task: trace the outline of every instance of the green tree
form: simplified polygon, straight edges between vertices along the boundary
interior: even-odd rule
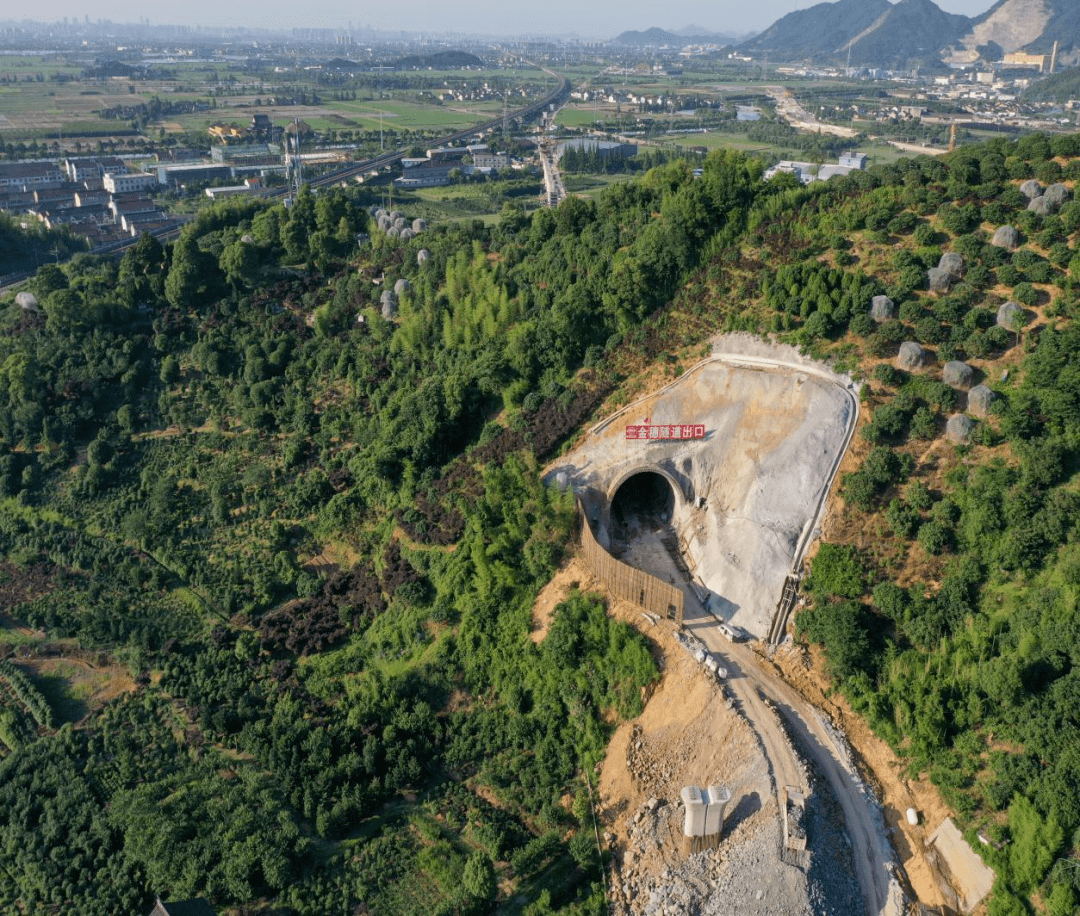
[[[472,900],[479,902],[490,902],[494,901],[497,889],[495,872],[492,861],[486,853],[481,850],[477,850],[470,857],[466,863],[462,877],[462,887]]]
[[[164,292],[167,299],[175,308],[186,311],[191,309],[202,303],[214,288],[215,271],[211,260],[201,251],[193,233],[183,231],[173,249],[171,265],[165,283]]]
[[[253,284],[257,276],[259,257],[253,245],[237,240],[222,249],[219,261],[219,265],[224,275],[226,281],[235,291]]]

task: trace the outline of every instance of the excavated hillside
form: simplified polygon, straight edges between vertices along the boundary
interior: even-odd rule
[[[949,64],[973,63],[980,56],[977,47],[995,43],[1006,53],[1017,51],[1040,38],[1051,18],[1052,10],[1050,0],[1005,0],[985,15],[981,20],[977,20],[970,31],[959,38],[956,44],[943,58]]]

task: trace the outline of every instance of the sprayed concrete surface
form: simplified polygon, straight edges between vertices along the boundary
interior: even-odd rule
[[[602,544],[618,553],[623,532],[613,522],[610,502],[621,485],[638,471],[656,471],[667,478],[676,493],[670,522],[700,598],[716,616],[760,638],[767,634],[788,573],[797,565],[818,524],[826,495],[857,418],[857,402],[851,381],[806,358],[792,348],[773,345],[745,335],[730,335],[717,339],[711,355],[668,386],[633,403],[591,430],[581,444],[549,471],[549,479],[575,488]],[[664,442],[625,440],[625,427],[648,419],[653,424],[705,424],[706,439]]]
[[[971,913],[992,890],[995,874],[971,848],[951,818],[946,818],[930,838],[928,845],[932,847],[940,858],[943,872],[948,876],[949,882],[944,889],[955,898],[951,902],[964,913]]]

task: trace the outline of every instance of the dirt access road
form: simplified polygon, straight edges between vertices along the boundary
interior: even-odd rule
[[[858,130],[819,121],[798,103],[788,90],[781,86],[765,86],[765,90],[775,101],[778,114],[794,128],[812,133],[824,133],[846,138],[853,138],[858,134]],[[929,147],[869,135],[870,140],[882,139],[897,149],[915,154],[944,155],[948,149]]]
[[[899,880],[900,871],[877,799],[856,770],[851,752],[841,733],[831,726],[816,707],[759,660],[749,643],[730,643],[720,633],[717,619],[703,608],[655,532],[641,536],[622,559],[666,580],[681,581],[686,598],[684,629],[701,640],[729,672],[725,683],[735,697],[750,724],[762,742],[772,773],[775,792],[787,784],[805,788],[803,774],[796,752],[812,760],[823,775],[843,814],[845,828],[852,845],[858,880],[869,916],[903,916],[907,902]],[[795,751],[790,745],[785,726],[801,746]]]
[[[728,685],[741,704],[746,715],[764,743],[777,786],[801,784],[801,774],[784,734],[762,699],[766,698],[783,718],[807,755],[818,765],[843,811],[846,827],[853,846],[857,875],[870,916],[903,916],[906,899],[898,880],[896,859],[886,837],[884,820],[875,798],[854,767],[850,752],[840,736],[834,733],[817,710],[781,679],[761,666],[748,645],[730,643],[718,631],[715,619],[695,602],[688,602],[685,626],[722,660],[728,671]]]

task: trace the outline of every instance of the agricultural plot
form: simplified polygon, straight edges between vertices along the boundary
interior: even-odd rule
[[[444,105],[425,105],[399,100],[381,100],[377,101],[335,101],[326,103],[324,109],[331,113],[348,118],[356,126],[370,130],[379,128],[381,117],[384,128],[401,129],[427,129],[444,128],[448,130],[463,129],[487,119],[491,116],[484,114],[477,103],[457,102]]]
[[[36,82],[4,87],[0,96],[0,138],[8,142],[32,138],[84,135],[100,136],[131,133],[128,122],[101,119],[96,112],[120,105],[138,105],[148,100],[138,93],[132,94],[127,88],[129,80],[100,84]],[[139,83],[130,83],[137,88]]]

